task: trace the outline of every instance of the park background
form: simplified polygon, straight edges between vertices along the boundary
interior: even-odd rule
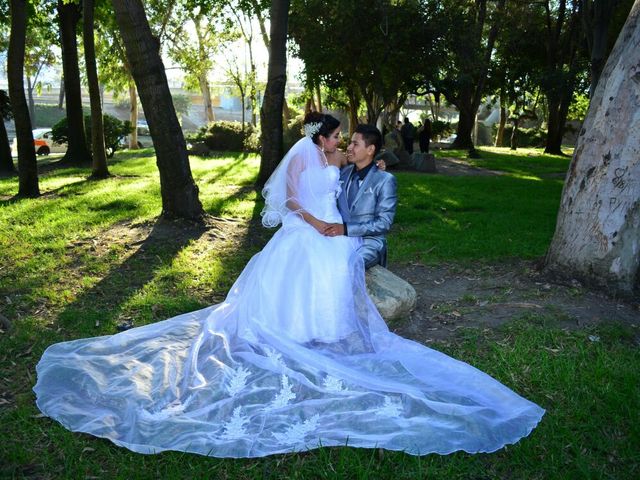
[[[164,214],[162,163],[148,136],[108,159],[109,176],[89,181],[91,140],[83,155],[37,157],[39,195],[18,195],[21,180],[12,173],[0,177],[0,361],[0,431],[7,440],[0,448],[0,475],[10,478],[610,478],[636,478],[638,473],[639,333],[637,297],[624,296],[582,279],[551,277],[542,269],[552,238],[575,141],[606,60],[631,9],[631,1],[451,2],[347,2],[291,1],[289,13],[289,60],[283,128],[284,142],[300,135],[300,117],[305,111],[318,110],[339,114],[347,137],[355,121],[372,121],[388,128],[405,115],[441,121],[452,143],[434,142],[437,174],[417,172],[408,165],[392,170],[398,179],[400,203],[390,242],[390,269],[412,283],[420,299],[411,317],[391,323],[390,329],[470,363],[547,409],[546,417],[531,436],[494,454],[412,457],[399,453],[336,448],[250,460],[222,460],[170,452],[155,456],[138,456],[100,440],[72,433],[40,415],[34,403],[35,365],[46,347],[57,341],[107,334],[220,302],[247,261],[274,233],[260,226],[259,172],[266,167],[261,144],[248,140],[264,128],[260,118],[269,79],[264,35],[276,2],[145,2],[146,17],[154,34],[173,28],[174,39],[195,41],[197,25],[211,29],[215,63],[189,60],[188,50],[162,44],[169,93],[184,135],[204,127],[200,141],[215,137],[211,122],[245,119],[247,131],[235,124],[219,124],[227,137],[242,135],[239,149],[211,148],[204,154],[191,154],[188,161],[204,214],[199,221]],[[33,1],[38,21],[51,30],[30,30],[36,61],[26,65],[26,98],[32,85],[35,126],[49,127],[67,114],[68,104],[58,108],[60,55],[56,14],[75,5]],[[95,2],[99,13],[95,38],[104,111],[126,121],[139,100],[117,54],[118,28],[107,2]],[[496,145],[497,128],[480,128],[478,121],[497,115],[509,133],[517,126],[522,132],[515,150],[508,134]],[[84,72],[78,87],[84,114],[91,112]],[[608,7],[603,53],[593,46]],[[51,64],[40,85],[34,77],[43,58]],[[205,64],[210,101],[198,75]],[[232,73],[236,57],[237,83],[220,66],[226,61]],[[147,121],[153,105],[136,116]],[[9,22],[2,22],[1,34],[7,40]],[[461,126],[460,112],[470,104],[478,111],[464,112]],[[179,57],[192,68],[177,67]]]

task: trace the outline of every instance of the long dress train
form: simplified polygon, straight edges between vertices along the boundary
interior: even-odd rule
[[[48,347],[37,367],[38,380],[34,388],[39,409],[71,430],[90,433],[142,454],[178,450],[219,457],[255,457],[327,446],[378,447],[417,455],[455,452],[492,452],[531,433],[545,411],[474,367],[390,332],[366,293],[362,262],[355,253],[355,242],[345,237],[325,238],[292,212],[282,219],[283,225],[263,249],[250,260],[223,303],[113,335],[65,342]],[[306,186],[299,202],[314,215],[327,221],[341,221],[334,202],[339,187],[337,167],[319,165],[299,171],[295,181]]]

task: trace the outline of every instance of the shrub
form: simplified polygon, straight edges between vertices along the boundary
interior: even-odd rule
[[[431,138],[435,139],[439,137],[447,137],[455,132],[450,122],[446,122],[438,120],[434,120],[436,121],[432,121],[431,130]]]
[[[244,150],[250,152],[259,152],[261,148],[261,136],[260,131],[252,127],[252,131],[250,135],[246,136],[244,143]]]
[[[202,127],[194,134],[188,137],[189,142],[204,142],[210,150],[227,151],[255,151],[259,150],[259,142],[257,138],[254,134],[254,127],[250,124],[245,124],[244,134],[241,122],[221,121],[216,121]]]
[[[121,142],[121,138],[131,133],[133,130],[129,121],[122,121],[115,117],[105,114],[103,117],[103,124],[105,140],[105,147],[107,152],[107,156],[111,158],[119,147]],[[67,119],[65,116],[52,127],[52,137],[55,142],[60,143],[68,143],[68,130]],[[92,148],[91,141],[91,116],[87,114],[84,118],[86,138],[89,150]]]
[[[283,144],[284,152],[289,151],[292,146],[303,136],[303,126],[304,116],[300,115],[290,120],[289,124],[284,127],[283,134]]]

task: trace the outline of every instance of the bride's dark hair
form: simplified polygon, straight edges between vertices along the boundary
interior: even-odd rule
[[[327,137],[340,125],[340,121],[331,115],[318,112],[309,112],[304,116],[303,126],[320,123],[320,127],[311,137],[312,141],[317,144],[319,143],[319,135]]]

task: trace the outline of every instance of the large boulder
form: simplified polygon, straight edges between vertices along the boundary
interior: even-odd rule
[[[381,266],[377,265],[366,271],[366,283],[368,292],[381,315],[386,320],[390,320],[407,317],[410,311],[416,306],[417,296],[415,289],[407,282]]]
[[[392,167],[396,166],[401,162],[398,158],[393,152],[388,150],[384,150],[376,156],[375,160],[384,160],[387,167]]]
[[[190,147],[188,150],[189,155],[202,156],[206,156],[210,155],[211,152],[208,146],[203,142],[194,142]]]
[[[420,153],[414,153],[412,156],[413,164],[414,168],[419,172],[432,173],[437,173],[437,170],[434,155],[430,154]]]
[[[410,154],[403,149],[400,149],[394,152],[397,157],[398,157],[399,161],[399,166],[403,168],[414,168],[413,163],[413,161]]]

